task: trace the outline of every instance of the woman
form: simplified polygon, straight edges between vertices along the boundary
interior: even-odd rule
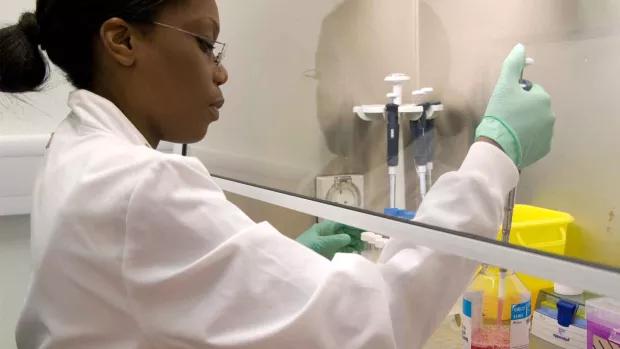
[[[0,30],[0,91],[16,93],[36,90],[45,80],[47,69],[42,49],[78,89],[69,96],[70,115],[61,123],[52,139],[36,186],[32,218],[32,280],[17,332],[19,349],[49,348],[420,348],[466,286],[478,263],[396,241],[390,244],[377,266],[356,255],[339,254],[331,261],[286,238],[267,223],[256,224],[229,202],[198,160],[163,154],[152,149],[162,140],[189,143],[203,139],[210,123],[216,121],[224,100],[219,87],[228,80],[218,52],[219,14],[214,0],[38,0],[36,14],[25,13],[16,25]],[[460,170],[441,177],[418,212],[418,221],[493,238],[501,217],[503,198],[518,181],[517,166],[526,167],[549,152],[554,120],[548,95],[538,86],[528,93],[518,86],[526,54],[519,44],[507,59],[501,77],[478,132],[478,138]],[[327,255],[351,241],[338,235],[327,243],[324,236],[347,231],[341,225],[318,225],[302,236],[303,243]]]

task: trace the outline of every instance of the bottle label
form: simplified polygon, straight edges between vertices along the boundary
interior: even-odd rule
[[[510,349],[528,349],[530,340],[530,327],[532,311],[531,306],[531,300],[526,302],[512,305],[511,310],[510,342]]]
[[[482,326],[482,294],[478,292],[473,292],[465,295],[463,299],[463,315],[461,320],[462,322],[462,349],[472,349],[473,333],[478,330],[479,331]]]
[[[503,325],[501,329],[498,329],[494,321],[492,325],[483,323],[483,296],[482,292],[470,292],[465,294],[463,298],[462,335],[462,349],[486,349],[490,348],[511,349],[529,349],[531,316],[532,314],[531,301],[510,305],[510,327]]]
[[[462,327],[462,349],[471,349],[472,329],[471,327],[472,323],[472,304],[469,300],[463,299],[463,306]]]

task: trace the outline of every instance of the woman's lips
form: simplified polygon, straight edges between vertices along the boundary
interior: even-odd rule
[[[219,118],[219,111],[223,106],[225,102],[224,98],[215,102],[210,105],[209,109],[212,115],[214,120],[218,120]]]
[[[222,99],[211,104],[211,107],[218,109],[218,110],[222,108],[225,103],[225,101],[226,100]]]

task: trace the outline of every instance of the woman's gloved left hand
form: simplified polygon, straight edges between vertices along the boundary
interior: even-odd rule
[[[361,230],[357,229],[335,222],[326,220],[315,225],[296,239],[296,241],[311,249],[325,257],[331,260],[338,252],[348,253],[361,252],[362,243],[361,240]]]

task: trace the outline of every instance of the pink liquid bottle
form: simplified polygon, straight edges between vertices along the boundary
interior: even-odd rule
[[[511,271],[505,269],[484,265],[472,282],[463,297],[462,331],[463,349],[529,349],[532,310],[531,299],[531,293],[516,275]],[[509,244],[516,193],[516,188],[509,193],[504,210],[504,217],[502,225],[502,241]]]
[[[512,271],[484,265],[470,285],[463,297],[462,332],[463,338],[463,349],[529,349],[532,308],[531,303],[531,293]]]

